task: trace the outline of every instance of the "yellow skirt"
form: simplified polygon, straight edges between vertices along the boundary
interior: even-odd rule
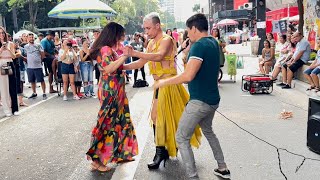
[[[176,152],[177,145],[175,137],[176,132],[178,127],[179,121],[186,105],[189,100],[189,95],[186,90],[184,86],[180,84],[181,85],[171,85],[160,88],[158,94],[158,105],[157,109],[156,130],[156,135],[155,140],[157,146],[164,146],[168,149],[169,156],[173,157],[177,156],[177,150]],[[202,134],[201,132],[199,124],[196,128],[194,133],[190,141],[191,145],[197,148],[199,147]]]

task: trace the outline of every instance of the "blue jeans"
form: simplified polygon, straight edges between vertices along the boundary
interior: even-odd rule
[[[313,74],[318,75],[320,72],[320,68],[318,67],[317,67],[313,69],[309,68],[304,71],[304,74],[311,75],[309,74]]]
[[[85,94],[92,93],[90,94],[94,93],[93,88],[93,65],[89,62],[80,62],[80,67],[82,79],[85,85],[84,86],[84,90]]]
[[[194,178],[198,177],[195,162],[194,155],[190,144],[190,140],[195,130],[196,126],[200,126],[204,135],[208,141],[214,156],[214,157],[218,164],[218,168],[226,168],[226,164],[224,160],[224,156],[218,139],[213,131],[212,127],[212,123],[216,109],[218,108],[219,104],[215,105],[209,105],[201,101],[197,100],[190,100],[187,105],[181,117],[176,134],[176,139],[181,156],[184,163],[186,167],[187,174],[190,178]]]

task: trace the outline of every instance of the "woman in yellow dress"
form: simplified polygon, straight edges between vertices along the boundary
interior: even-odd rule
[[[156,154],[152,162],[148,164],[148,169],[158,169],[161,162],[167,160],[169,156],[173,157],[177,156],[177,145],[175,137],[176,132],[180,118],[189,99],[189,95],[183,85],[179,84],[180,85],[171,85],[158,89],[154,93],[151,113],[151,117],[153,124],[155,136],[156,150]],[[141,68],[148,62],[151,73],[155,81],[171,77],[177,74],[176,65],[174,58],[177,51],[176,45],[173,39],[174,38],[162,33],[160,19],[157,13],[151,13],[145,17],[143,24],[146,33],[150,40],[148,44],[146,53],[135,51],[131,48],[131,50],[126,50],[125,52],[130,54],[123,54],[139,58],[141,59],[132,63],[124,65],[124,70]],[[201,135],[200,127],[197,127],[189,143],[195,147],[199,147]]]

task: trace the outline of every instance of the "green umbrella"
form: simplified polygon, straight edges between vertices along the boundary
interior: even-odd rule
[[[117,13],[110,7],[106,4],[98,0],[65,0],[52,9],[48,14],[48,16],[53,18],[70,19],[75,19],[82,18],[80,19],[94,18],[107,17],[111,17],[117,15]]]

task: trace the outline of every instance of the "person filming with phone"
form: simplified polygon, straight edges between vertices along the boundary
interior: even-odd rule
[[[63,100],[66,101],[68,100],[67,95],[67,93],[69,85],[69,81],[70,79],[70,83],[73,94],[73,99],[78,100],[80,99],[76,93],[75,86],[75,75],[78,70],[74,65],[77,61],[77,57],[76,53],[73,49],[72,47],[72,43],[69,40],[65,39],[62,43],[62,47],[59,51],[59,58],[60,58],[62,62],[61,66],[61,70],[63,81],[63,87],[64,95]]]

